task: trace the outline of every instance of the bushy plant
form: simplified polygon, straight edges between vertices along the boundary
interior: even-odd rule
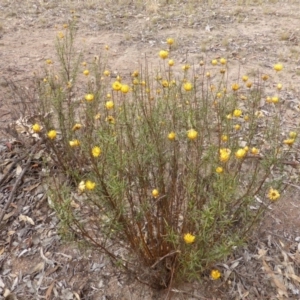
[[[53,64],[51,60],[47,60],[45,78],[39,85],[39,108],[41,117],[32,128],[34,132],[46,137],[48,152],[57,168],[50,173],[54,181],[50,188],[50,198],[60,220],[62,232],[70,233],[107,254],[124,267],[135,272],[140,280],[156,287],[167,287],[176,279],[188,279],[199,278],[204,271],[211,270],[212,279],[220,278],[220,273],[214,266],[236,247],[243,244],[271,203],[279,198],[282,190],[283,172],[297,133],[292,131],[283,138],[280,125],[282,105],[280,98],[281,85],[277,86],[277,96],[267,97],[268,76],[261,74],[251,80],[246,76],[240,77],[239,82],[229,83],[227,77],[227,60],[223,58],[206,63],[201,61],[197,69],[188,65],[183,65],[181,77],[176,78],[173,73],[174,62],[171,58],[173,39],[167,39],[167,49],[159,51],[160,66],[154,74],[149,71],[147,62],[137,70],[133,70],[130,77],[121,78],[122,74],[113,79],[109,70],[109,51],[108,47],[101,56],[88,63],[81,65],[82,55],[77,56],[74,47],[75,28],[72,24],[58,35],[56,46],[59,60]],[[57,180],[56,173],[63,173],[67,179],[63,182]],[[261,111],[261,99],[266,99],[266,109]],[[282,65],[276,63],[274,73],[281,71]]]

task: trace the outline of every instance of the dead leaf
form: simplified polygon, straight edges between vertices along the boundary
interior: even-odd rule
[[[275,274],[271,269],[267,263],[266,263],[264,259],[262,260],[264,268],[264,269],[266,272],[270,277],[275,285],[276,285],[279,295],[288,297],[288,294],[286,286],[282,283],[279,277],[275,275]]]
[[[36,184],[29,186],[23,189],[25,191],[29,191],[29,192],[36,188],[40,185],[40,183],[36,183]]]
[[[32,218],[28,217],[29,216],[23,215],[22,214],[19,216],[19,220],[21,221],[25,221],[23,222],[28,223],[32,225],[35,225],[34,220],[33,222]]]
[[[6,248],[2,248],[0,251],[0,256],[4,253],[5,249]]]
[[[53,288],[55,284],[55,282],[54,280],[48,288],[45,295],[46,300],[50,300],[51,299],[51,295]]]
[[[16,170],[16,176],[19,176],[22,172],[22,167],[19,165],[17,165]]]

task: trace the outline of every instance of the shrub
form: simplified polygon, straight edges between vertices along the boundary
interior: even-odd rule
[[[187,65],[183,66],[181,77],[177,78],[173,75],[174,60],[168,61],[172,54],[172,42],[168,43],[168,49],[159,51],[160,67],[155,74],[150,72],[147,63],[124,80],[119,74],[115,79],[110,78],[108,46],[104,54],[81,66],[82,55],[77,55],[74,48],[75,26],[71,25],[58,35],[56,44],[58,60],[55,64],[47,59],[45,79],[39,85],[39,109],[41,117],[33,125],[33,131],[46,138],[47,150],[56,169],[52,169],[53,184],[49,186],[52,204],[61,222],[61,232],[76,237],[108,255],[125,268],[134,271],[139,279],[155,287],[167,287],[176,279],[187,279],[200,278],[202,273],[212,269],[212,279],[220,278],[220,273],[214,266],[236,247],[243,244],[258,223],[271,202],[278,199],[283,188],[283,172],[297,134],[291,131],[286,139],[282,137],[281,127],[282,105],[278,86],[278,96],[266,97],[268,75],[258,76],[250,81],[246,75],[230,85],[227,79],[227,59],[212,60],[211,65],[200,61],[200,72]],[[261,110],[261,101],[264,97],[268,103],[266,110]],[[66,180],[59,181],[58,173],[65,175]],[[283,68],[277,64],[274,70],[279,71]]]

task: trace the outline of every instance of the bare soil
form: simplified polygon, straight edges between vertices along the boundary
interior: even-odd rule
[[[171,56],[176,61],[176,69],[180,72],[181,65],[188,63],[198,68],[200,60],[209,61],[215,58],[226,57],[229,63],[229,80],[239,81],[241,75],[268,74],[283,84],[280,100],[285,102],[285,126],[287,130],[299,125],[300,57],[300,1],[220,1],[170,1],[169,5],[162,1],[112,1],[0,0],[0,123],[1,133],[0,154],[3,162],[0,167],[0,180],[7,170],[8,163],[21,156],[25,150],[16,143],[11,144],[11,135],[4,129],[8,123],[24,115],[12,81],[30,95],[31,80],[34,74],[42,74],[46,59],[52,59],[58,66],[54,44],[57,33],[75,14],[78,21],[77,47],[87,61],[102,53],[105,45],[109,45],[109,64],[113,74],[127,76],[146,60],[154,70],[158,67],[158,51],[166,47],[166,38],[172,37],[177,41]],[[40,182],[40,166],[30,168],[10,207],[12,214],[2,221],[0,239],[0,299],[165,299],[167,291],[154,291],[112,265],[107,257],[80,249],[75,244],[62,242],[58,235],[58,221],[46,202],[47,198]],[[225,276],[215,283],[204,277],[202,284],[195,282],[175,287],[169,295],[176,299],[300,299],[300,294],[300,187],[298,183],[299,173],[296,168],[293,184],[287,182],[287,189],[278,204],[274,205],[249,244],[218,265]],[[11,170],[10,180],[0,186],[0,204],[3,208],[13,187],[18,165],[22,168],[23,160]],[[277,61],[283,63],[284,71],[276,76],[272,68]],[[27,221],[20,221],[21,214],[31,218],[35,225]],[[295,160],[300,147],[296,145]]]

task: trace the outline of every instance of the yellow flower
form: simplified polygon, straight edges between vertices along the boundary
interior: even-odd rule
[[[50,130],[47,135],[49,139],[54,140],[56,138],[57,134],[58,133],[54,130]]]
[[[242,80],[245,82],[249,81],[248,80],[248,76],[247,75],[243,75],[245,76],[242,76]]]
[[[167,87],[169,87],[169,82],[166,80],[162,80],[161,85],[162,83],[162,86],[166,88]]]
[[[220,58],[220,62],[223,66],[224,65],[227,63],[227,60],[224,58]]]
[[[107,93],[106,97],[110,99],[111,98],[111,94],[109,93]]]
[[[234,127],[234,129],[238,131],[239,129],[240,131],[241,125],[239,124],[235,124]]]
[[[240,95],[240,99],[243,100],[247,100],[247,96],[243,95]]]
[[[113,90],[117,91],[121,90],[122,85],[119,81],[115,81],[112,85]]]
[[[218,280],[221,276],[221,274],[219,270],[212,270],[210,274],[210,275],[213,281],[214,280]]]
[[[190,65],[186,64],[182,66],[182,70],[184,71],[188,71],[190,69]]]
[[[246,150],[241,148],[242,149],[237,150],[235,153],[236,158],[240,159],[244,158],[247,152]]]
[[[290,132],[289,133],[289,137],[293,139],[295,139],[297,136],[297,132],[292,131]]]
[[[245,146],[244,149],[247,153],[249,151],[249,147],[247,146]]]
[[[206,75],[206,77],[210,78],[211,76],[210,72],[207,72]]]
[[[235,109],[233,113],[233,116],[236,117],[240,117],[242,115],[242,111],[239,109]]]
[[[85,188],[88,190],[93,190],[94,189],[96,184],[94,184],[96,183],[89,180],[87,180],[85,184]]]
[[[106,119],[106,121],[110,123],[111,124],[115,124],[115,120],[113,116],[108,116]]]
[[[75,131],[81,129],[82,125],[79,123],[77,123],[73,126],[72,131]]]
[[[272,103],[278,103],[279,101],[279,97],[275,96],[271,98]]]
[[[250,81],[249,80],[246,84],[247,89],[248,88],[251,88],[253,83]]]
[[[224,171],[222,167],[217,167],[216,170],[216,172],[220,174],[221,173]]]
[[[85,182],[83,181],[81,181],[78,186],[78,188],[80,192],[84,192],[84,191],[86,187],[85,186]]]
[[[101,114],[99,113],[95,115],[94,118],[95,120],[99,120],[101,118]]]
[[[109,76],[110,75],[110,71],[108,70],[106,70],[102,73],[106,76]]]
[[[224,142],[228,141],[228,136],[226,135],[222,135],[221,138],[222,141]]]
[[[152,195],[155,199],[156,198],[159,196],[159,191],[157,189],[153,189],[152,191]]]
[[[114,106],[114,105],[113,101],[107,101],[105,104],[106,109],[108,109],[108,110],[113,108]]]
[[[82,62],[82,66],[86,67],[85,66],[88,64],[86,62]]]
[[[251,152],[254,156],[255,155],[259,154],[259,150],[257,148],[253,147],[251,150]]]
[[[198,132],[193,129],[189,129],[191,130],[188,130],[187,135],[190,140],[195,140],[197,138],[198,134]]]
[[[193,87],[191,83],[190,82],[186,82],[186,84],[185,82],[183,87],[185,91],[191,91]]]
[[[226,118],[229,120],[233,118],[232,114],[231,113],[227,115]]]
[[[136,70],[130,75],[133,77],[138,77],[139,76],[139,72]]]
[[[72,147],[75,147],[80,146],[80,141],[76,139],[74,140],[69,141],[69,145]]]
[[[262,80],[267,81],[269,78],[269,76],[265,74],[262,75]]]
[[[89,102],[93,101],[94,99],[94,95],[92,94],[86,94],[85,96],[85,100]]]
[[[168,139],[172,141],[175,140],[176,136],[176,133],[172,131],[172,133],[171,131],[168,135]]]
[[[167,44],[170,45],[174,44],[174,39],[172,38],[167,38]]]
[[[249,121],[249,116],[247,115],[245,115],[244,119],[245,121]]]
[[[259,118],[265,117],[264,116],[264,115],[263,111],[256,111],[255,114],[256,117]]]
[[[41,126],[37,123],[36,123],[32,126],[32,130],[36,133],[39,133],[41,130]]]
[[[88,71],[87,69],[83,71],[83,74],[86,76],[90,75],[89,74],[89,69]]]
[[[139,80],[135,78],[132,82],[134,85],[138,85],[139,84]]]
[[[237,91],[239,89],[239,85],[237,83],[233,83],[235,84],[232,84],[232,89],[233,91]]]
[[[173,59],[170,59],[168,62],[169,66],[174,66],[174,64],[175,64]]]
[[[275,67],[273,67],[276,72],[278,72],[282,70],[283,69],[283,65],[279,63],[278,63],[273,66]]]
[[[280,83],[277,84],[277,89],[280,90],[282,89],[283,85]]]
[[[128,93],[129,91],[129,86],[125,84],[123,84],[121,88],[121,92],[124,93]]]
[[[221,98],[222,97],[222,93],[220,92],[219,91],[216,95],[217,98]]]
[[[104,50],[109,50],[109,46],[107,45],[106,44],[104,48],[106,49]]]
[[[212,65],[214,66],[218,64],[218,61],[215,59],[214,58],[211,62]]]
[[[50,65],[51,63],[52,65],[52,60],[51,59],[47,59],[46,62],[46,64]]]
[[[199,63],[200,66],[203,66],[204,65],[204,61],[202,59]]]
[[[169,53],[169,52],[165,50],[161,50],[159,53],[160,58],[165,59],[168,57]]]
[[[231,150],[227,148],[221,148],[219,151],[219,160],[222,162],[227,162],[229,160],[231,152]]]
[[[270,200],[274,201],[278,199],[280,196],[280,192],[279,194],[278,190],[274,189],[271,187],[269,191],[267,196]]]
[[[194,242],[196,237],[193,235],[189,233],[185,234],[184,235],[184,240],[186,244],[192,244]]]
[[[119,74],[116,78],[117,81],[121,83],[122,79],[122,78]]]
[[[295,140],[296,139],[290,138],[283,141],[283,143],[287,145],[292,146]]]
[[[101,153],[101,151],[100,147],[96,146],[92,148],[92,153],[93,157],[99,157]]]
[[[63,40],[64,36],[63,32],[58,32],[58,36],[61,40],[62,38]]]
[[[220,69],[220,73],[223,74],[226,72],[226,69]]]

